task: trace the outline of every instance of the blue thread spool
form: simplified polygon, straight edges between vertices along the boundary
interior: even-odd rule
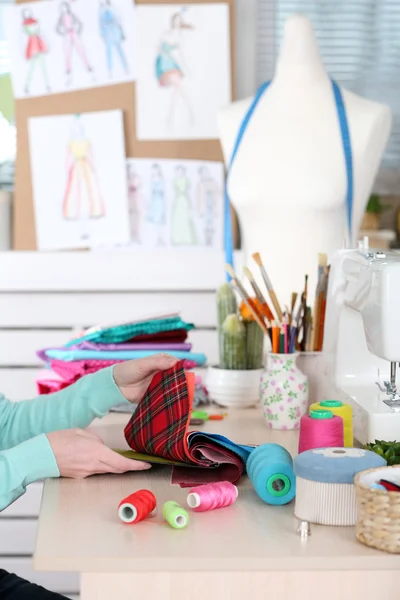
[[[272,505],[282,505],[291,502],[295,495],[296,488],[295,477],[293,470],[293,460],[289,452],[283,447],[277,444],[270,443],[261,445],[251,452],[250,456],[247,462],[247,472],[251,482],[258,496],[265,502]]]

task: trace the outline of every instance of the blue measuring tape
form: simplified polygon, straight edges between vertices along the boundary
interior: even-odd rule
[[[228,182],[230,173],[242,140],[252,116],[261,98],[271,83],[266,81],[258,90],[240,126],[227,169],[225,188],[224,227],[224,239],[225,261],[234,268],[233,242],[231,212],[228,191]],[[342,141],[345,163],[347,179],[347,188],[346,199],[348,228],[350,239],[352,238],[352,221],[353,199],[353,161],[351,143],[347,115],[341,91],[336,82],[332,80],[332,86],[338,118]],[[228,282],[231,277],[227,274]]]

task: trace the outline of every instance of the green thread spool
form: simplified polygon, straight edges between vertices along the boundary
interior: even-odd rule
[[[340,401],[334,400],[324,400],[326,401],[321,401],[320,404],[321,407],[332,408],[336,408],[344,406],[342,405],[344,404]]]
[[[187,511],[183,508],[175,501],[168,501],[163,504],[162,511],[163,517],[170,526],[175,529],[182,529],[186,527],[189,520],[189,516]]]
[[[267,480],[267,489],[270,494],[275,497],[279,497],[287,495],[291,487],[291,483],[288,477],[284,474],[280,473],[276,473]]]
[[[322,420],[329,419],[333,418],[334,415],[333,415],[332,411],[328,410],[317,409],[315,410],[311,410],[310,413],[310,417],[317,420]]]

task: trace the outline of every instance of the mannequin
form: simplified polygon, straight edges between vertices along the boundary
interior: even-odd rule
[[[282,306],[290,303],[291,293],[303,291],[305,274],[309,275],[309,302],[312,306],[317,280],[317,255],[321,252],[327,253],[329,260],[335,250],[342,247],[346,238],[348,244],[355,245],[365,209],[391,129],[391,112],[387,106],[368,100],[342,89],[352,144],[354,183],[352,226],[352,240],[348,240],[346,197],[347,181],[343,148],[331,81],[324,68],[310,20],[296,14],[288,20],[285,27],[283,44],[273,80],[261,98],[245,133],[229,176],[228,189],[230,199],[238,214],[241,229],[245,259],[256,275],[257,269],[251,259],[252,252],[260,252],[265,266]],[[229,161],[240,126],[252,102],[251,98],[234,103],[219,113],[219,129],[226,165]]]

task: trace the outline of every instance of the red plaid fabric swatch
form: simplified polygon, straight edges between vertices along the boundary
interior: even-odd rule
[[[167,459],[191,464],[194,460],[190,458],[187,442],[187,433],[192,406],[192,397],[189,393],[186,376],[183,366],[183,361],[179,361],[173,368],[155,375],[145,395],[124,431],[126,440],[131,448],[138,452],[156,456],[161,456]]]

